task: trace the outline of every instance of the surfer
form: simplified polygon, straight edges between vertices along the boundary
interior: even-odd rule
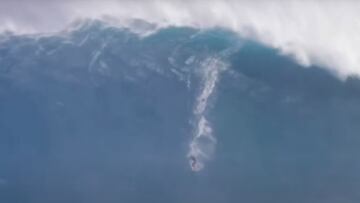
[[[190,158],[190,165],[192,169],[192,170],[196,170],[197,166],[196,168],[197,164],[197,158],[196,160],[195,156],[192,155],[188,158]]]

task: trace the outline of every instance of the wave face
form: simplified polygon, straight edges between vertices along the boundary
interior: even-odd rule
[[[112,27],[99,21],[88,21],[69,33],[55,36],[1,36],[0,48],[0,202],[90,202],[214,202],[300,202],[358,202],[360,198],[357,191],[360,185],[360,162],[356,155],[360,152],[359,123],[360,82],[356,78],[340,81],[318,67],[302,68],[291,60],[280,55],[276,51],[242,39],[232,33],[218,29],[203,31],[185,27],[179,28],[166,28],[146,37],[141,37],[126,29]]]

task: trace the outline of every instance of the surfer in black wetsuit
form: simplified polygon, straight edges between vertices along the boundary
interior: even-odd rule
[[[188,158],[190,158],[190,164],[192,169],[195,170],[196,168],[197,162],[197,158],[196,160],[195,156],[192,155]]]

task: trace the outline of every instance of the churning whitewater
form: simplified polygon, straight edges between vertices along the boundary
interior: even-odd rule
[[[205,162],[211,159],[215,150],[217,140],[213,133],[213,130],[210,121],[207,120],[206,114],[209,107],[209,100],[213,95],[220,77],[221,72],[226,71],[226,65],[220,59],[216,58],[207,58],[204,62],[200,64],[201,68],[201,77],[202,77],[200,94],[198,95],[193,113],[195,118],[193,137],[190,143],[190,147],[189,151],[188,156],[190,163],[191,169],[196,172],[202,170],[205,166]]]

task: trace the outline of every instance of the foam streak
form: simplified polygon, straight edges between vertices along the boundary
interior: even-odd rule
[[[212,127],[206,116],[207,109],[209,108],[209,100],[213,95],[216,88],[216,85],[219,79],[220,73],[226,69],[226,65],[219,60],[215,58],[210,58],[201,63],[202,79],[201,90],[196,100],[195,109],[194,107],[195,126],[194,130],[193,137],[190,143],[188,156],[191,168],[194,171],[198,171],[202,170],[205,166],[205,162],[211,159],[215,150],[217,140],[213,133]]]

